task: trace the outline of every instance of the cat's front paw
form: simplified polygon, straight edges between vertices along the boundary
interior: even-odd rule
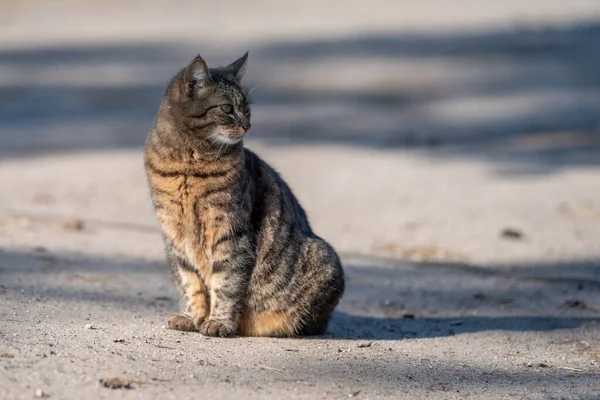
[[[235,333],[235,329],[227,324],[223,323],[223,322],[211,319],[208,319],[202,323],[200,328],[200,332],[203,336],[220,337],[232,337]]]
[[[169,318],[168,323],[169,328],[176,330],[188,332],[198,331],[191,318],[185,315],[181,314],[176,314]]]

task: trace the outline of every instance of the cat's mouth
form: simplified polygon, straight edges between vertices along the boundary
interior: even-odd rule
[[[235,144],[242,140],[245,135],[247,134],[247,130],[240,127],[236,129],[225,129],[221,128],[220,130],[218,127],[214,135],[213,133],[213,138],[217,143],[224,144]]]

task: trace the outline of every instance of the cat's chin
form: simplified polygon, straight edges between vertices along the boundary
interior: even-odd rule
[[[215,143],[219,144],[220,145],[232,145],[238,143],[242,140],[242,137],[234,138],[227,137],[220,134],[217,134],[212,137]]]

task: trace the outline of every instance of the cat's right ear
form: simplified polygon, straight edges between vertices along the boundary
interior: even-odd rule
[[[211,77],[210,72],[206,63],[202,57],[199,54],[188,66],[185,71],[182,78],[182,87],[187,96],[192,97],[196,88],[208,85],[211,81]]]

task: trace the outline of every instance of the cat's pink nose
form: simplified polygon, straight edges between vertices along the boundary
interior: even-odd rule
[[[247,132],[250,130],[251,126],[249,119],[247,116],[240,114],[238,114],[238,119],[237,117],[238,122],[244,131]]]

